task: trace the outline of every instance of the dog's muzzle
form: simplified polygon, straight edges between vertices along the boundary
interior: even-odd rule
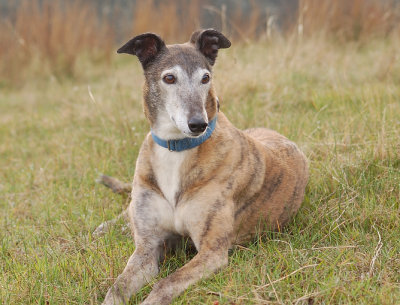
[[[195,117],[190,118],[188,122],[188,126],[191,132],[200,134],[201,133],[205,131],[208,125],[208,124],[202,117],[198,116],[193,116]]]

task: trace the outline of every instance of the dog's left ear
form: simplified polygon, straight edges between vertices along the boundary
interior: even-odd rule
[[[164,41],[157,35],[152,33],[144,33],[133,38],[127,42],[127,43],[117,50],[117,53],[124,53],[134,55],[138,57],[144,69],[145,69],[150,62],[156,58],[158,54],[166,48]]]
[[[214,65],[218,53],[218,49],[225,48],[229,48],[231,45],[231,43],[223,34],[216,30],[212,29],[203,30],[197,31],[193,33],[190,39],[190,43],[194,44],[197,49],[207,58],[211,65]]]

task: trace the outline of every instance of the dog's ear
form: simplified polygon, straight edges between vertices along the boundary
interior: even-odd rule
[[[130,40],[124,45],[117,50],[117,53],[124,53],[134,55],[138,57],[144,69],[153,59],[154,61],[158,54],[166,48],[164,41],[157,35],[152,33],[145,33],[135,37]]]
[[[225,48],[229,48],[231,45],[231,43],[223,34],[216,30],[212,29],[207,29],[205,30],[200,30],[193,33],[190,39],[190,43],[194,44],[195,47],[207,58],[211,65],[214,65],[218,53],[218,49]]]

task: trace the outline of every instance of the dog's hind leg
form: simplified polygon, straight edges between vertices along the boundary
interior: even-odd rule
[[[125,183],[115,178],[101,174],[96,181],[96,182],[101,184],[111,189],[115,193],[123,195],[128,194],[128,199],[130,202],[130,197],[132,189],[132,185],[129,183]],[[93,231],[92,235],[95,237],[99,237],[103,235],[122,218],[127,224],[129,223],[129,219],[127,210],[125,210],[115,218],[111,220],[106,221],[102,223]],[[123,227],[124,231],[128,229],[128,225]]]

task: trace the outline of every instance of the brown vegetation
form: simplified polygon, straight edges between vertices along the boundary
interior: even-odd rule
[[[385,1],[373,0],[337,0],[333,1],[325,0],[299,0],[298,19],[297,30],[299,34],[309,35],[319,34],[330,35],[342,41],[364,41],[373,37],[385,37],[399,30],[398,22],[400,18],[399,11],[396,1],[390,0]]]
[[[201,11],[201,5],[199,0],[194,0],[188,1],[184,0],[160,1],[158,6],[154,0],[144,1],[137,1],[137,5],[134,9],[133,17],[129,34],[135,34],[147,32],[156,32],[168,41],[187,39],[196,28],[200,27]]]
[[[73,74],[78,56],[87,51],[92,58],[107,58],[113,46],[113,36],[111,24],[102,23],[93,6],[80,0],[68,1],[52,0],[33,0],[24,2],[15,10],[15,15],[11,16],[0,24],[0,76],[10,80],[18,80],[25,77],[24,72],[33,65],[38,65],[36,72],[46,70],[54,75],[65,74]]]
[[[115,11],[107,18],[98,14],[94,3],[81,0],[66,1],[56,0],[24,0],[16,9],[12,16],[7,16],[0,24],[0,84],[8,84],[28,78],[29,74],[74,75],[78,58],[86,53],[93,60],[109,60],[116,43],[115,33],[125,37],[144,32],[152,31],[158,33],[168,41],[184,41],[194,29],[210,24],[204,24],[204,15],[209,14],[214,27],[219,28],[228,34],[231,39],[247,42],[279,36],[297,36],[305,38],[321,34],[342,41],[365,41],[373,37],[387,37],[394,33],[399,33],[399,11],[395,2],[374,0],[298,0],[297,17],[293,18],[293,14],[286,14],[288,20],[279,20],[279,16],[275,16],[267,10],[263,11],[257,1],[250,0],[250,10],[244,14],[239,5],[217,7],[210,1],[189,0],[146,1],[138,0],[130,20],[123,20],[117,29],[113,20],[123,19],[121,12]]]

